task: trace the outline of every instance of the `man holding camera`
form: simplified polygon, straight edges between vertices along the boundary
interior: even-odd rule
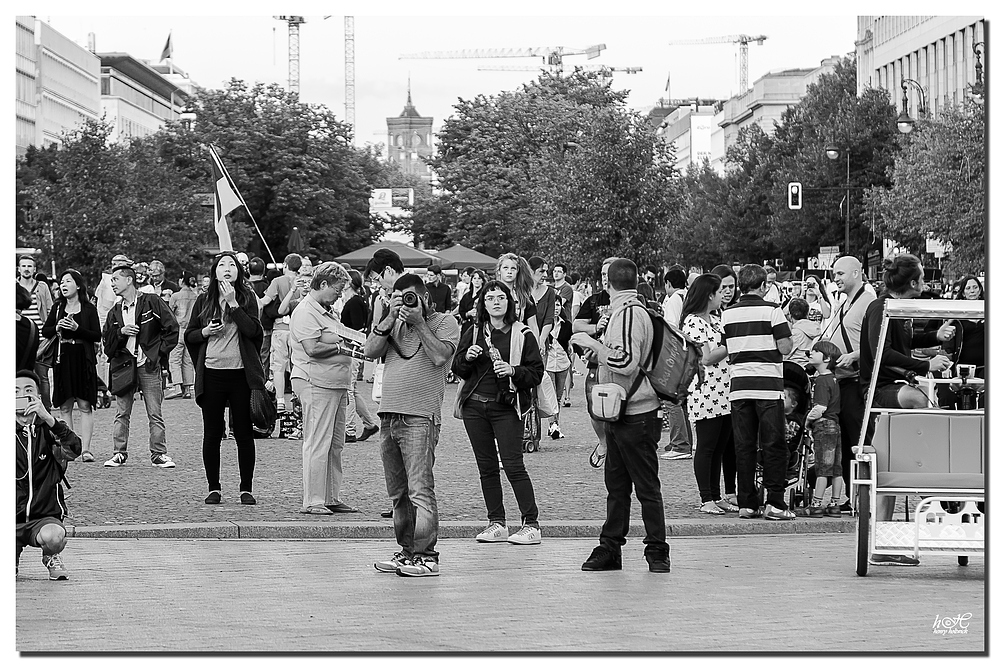
[[[38,378],[32,371],[23,370],[16,373],[16,437],[18,446],[16,452],[16,575],[19,568],[19,557],[25,546],[42,548],[42,563],[48,568],[50,580],[64,580],[69,577],[60,555],[66,545],[66,531],[62,523],[65,513],[65,498],[60,485],[68,462],[82,453],[81,439],[62,421],[56,420],[45,408],[40,396]]]
[[[439,572],[437,550],[438,514],[433,475],[434,454],[440,430],[445,380],[459,341],[460,327],[451,314],[435,312],[425,285],[418,275],[404,274],[395,282],[385,318],[374,325],[366,343],[365,353],[370,358],[386,357],[379,413],[381,420],[381,452],[388,495],[392,499],[395,534],[400,550],[391,559],[374,563],[377,570],[410,577],[437,576]]]
[[[135,284],[136,273],[130,265],[115,266],[112,273],[112,289],[121,299],[108,314],[103,331],[104,350],[110,361],[127,354],[135,358],[136,372],[136,385],[116,397],[116,414],[113,432],[114,456],[104,463],[105,467],[120,467],[126,464],[131,415],[136,389],[141,390],[149,421],[151,462],[154,467],[174,468],[175,464],[167,454],[165,426],[162,415],[163,390],[160,372],[167,362],[170,352],[178,343],[179,327],[168,305],[158,296],[139,292]]]

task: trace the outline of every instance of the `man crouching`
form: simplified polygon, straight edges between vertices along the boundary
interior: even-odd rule
[[[16,462],[16,571],[17,575],[20,554],[25,546],[42,548],[42,563],[48,568],[50,580],[64,580],[69,577],[60,556],[66,544],[66,532],[62,520],[66,514],[64,494],[60,486],[68,462],[82,453],[81,439],[62,421],[56,420],[45,408],[40,397],[38,377],[31,371],[23,370],[16,373],[16,437],[17,441]]]

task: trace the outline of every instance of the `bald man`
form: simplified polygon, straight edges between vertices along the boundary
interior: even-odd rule
[[[864,400],[860,384],[858,366],[861,337],[862,321],[870,303],[876,299],[875,290],[865,283],[860,261],[851,255],[837,259],[833,267],[833,278],[839,289],[839,299],[826,330],[825,338],[836,344],[842,353],[834,371],[840,388],[841,404],[840,420],[843,470],[842,474],[845,481],[845,492],[848,496],[842,507],[842,511],[850,511],[850,461],[855,458],[852,447],[858,445],[864,416]]]

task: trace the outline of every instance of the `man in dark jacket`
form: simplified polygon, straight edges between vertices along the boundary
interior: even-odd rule
[[[66,544],[66,530],[61,522],[66,514],[63,490],[60,485],[68,462],[81,454],[82,446],[80,438],[62,421],[57,420],[46,410],[40,397],[38,377],[31,370],[20,370],[16,375],[16,526],[16,574],[20,555],[25,546],[42,548],[42,563],[48,568],[50,580],[64,580],[69,577],[60,556]]]
[[[161,409],[163,398],[161,370],[166,364],[170,352],[178,343],[179,327],[168,305],[158,296],[138,292],[135,283],[135,273],[131,266],[118,266],[113,269],[112,286],[116,295],[122,297],[108,315],[103,332],[104,350],[113,368],[116,360],[130,354],[135,357],[137,369],[137,389],[141,390],[149,421],[151,462],[154,467],[174,468],[175,464],[166,453],[166,434]],[[116,397],[116,414],[113,431],[114,456],[105,463],[105,467],[120,467],[126,463],[131,411],[134,403],[134,388]]]

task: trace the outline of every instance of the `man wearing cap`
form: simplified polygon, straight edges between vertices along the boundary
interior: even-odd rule
[[[109,313],[103,329],[104,352],[110,360],[126,354],[135,356],[137,388],[141,390],[149,422],[151,463],[155,467],[172,468],[176,465],[166,453],[166,433],[161,411],[163,396],[161,369],[166,365],[168,354],[178,342],[179,330],[176,319],[161,298],[139,292],[135,286],[135,271],[130,265],[114,266],[112,282],[115,293],[122,298]],[[105,463],[105,467],[120,467],[126,464],[131,414],[134,402],[134,391],[130,390],[116,397],[117,408],[113,432],[114,455]]]
[[[440,313],[449,313],[452,309],[452,294],[451,287],[443,281],[440,265],[432,265],[428,269],[425,279],[425,283],[428,292],[431,296],[432,302],[436,311]]]

